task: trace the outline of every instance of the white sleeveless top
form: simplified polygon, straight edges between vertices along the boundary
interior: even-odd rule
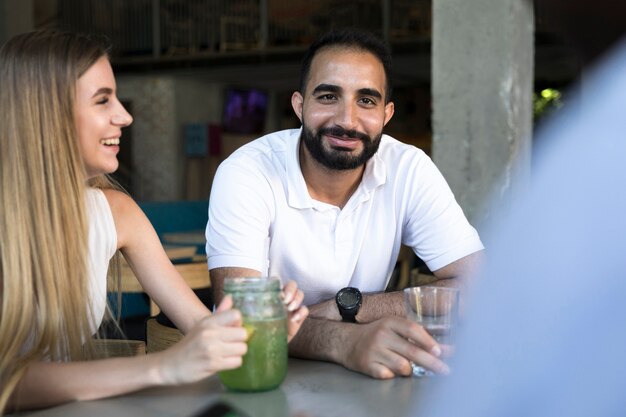
[[[86,206],[88,226],[88,240],[89,252],[88,277],[92,300],[92,311],[93,315],[90,324],[92,334],[96,333],[104,316],[107,299],[107,274],[110,260],[116,252],[117,242],[117,235],[111,209],[103,192],[99,189],[87,188],[86,193]],[[35,334],[32,332],[20,351],[22,355],[34,346]],[[49,360],[49,356],[44,355],[43,360]]]
[[[102,190],[89,188],[86,191],[86,204],[89,232],[88,236],[89,256],[89,285],[91,292],[93,317],[91,323],[92,333],[96,332],[104,316],[106,304],[107,278],[107,273],[109,266],[109,262],[115,253],[117,246],[117,234],[111,209]]]

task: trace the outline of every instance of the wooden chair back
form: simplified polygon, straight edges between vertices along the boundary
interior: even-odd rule
[[[95,358],[99,359],[115,357],[124,357],[140,355],[146,355],[146,343],[142,341],[138,340],[103,339],[95,339],[93,343],[95,351]]]
[[[161,351],[166,349],[173,345],[182,339],[183,335],[179,330],[159,323],[153,316],[146,321],[146,338],[147,342],[146,347],[147,353],[152,353]]]

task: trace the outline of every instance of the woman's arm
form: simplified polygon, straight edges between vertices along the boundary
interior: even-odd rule
[[[180,275],[167,256],[155,231],[148,219],[138,205],[128,196],[121,192],[113,190],[104,190],[105,194],[112,210],[118,237],[118,248],[123,254],[145,291],[184,334],[190,331],[197,322],[210,314],[209,309],[205,307]]]
[[[123,394],[152,386],[181,384],[198,381],[222,370],[235,368],[241,365],[242,357],[247,350],[246,336],[240,312],[232,309],[232,298],[224,297],[215,314],[211,314],[189,287],[167,257],[153,228],[143,212],[131,198],[118,191],[106,190],[105,194],[112,210],[118,237],[118,247],[123,253],[145,290],[186,336],[181,341],[164,351],[143,356],[76,362],[39,362],[31,364],[12,395],[9,404],[9,409],[17,407],[23,409],[43,407],[70,401],[104,398]],[[303,295],[294,283],[288,283],[284,288],[285,302],[290,313],[289,333],[291,338],[299,328],[307,314],[306,308],[301,306]]]
[[[162,378],[157,370],[160,354],[110,359],[87,362],[38,362],[30,365],[13,394],[9,403],[9,411],[19,405],[19,409],[26,409],[46,407],[69,401],[95,399],[113,396],[148,387],[159,385]]]
[[[9,402],[9,409],[27,409],[45,407],[70,401],[98,399],[123,394],[152,386],[173,385],[197,381],[207,377],[220,370],[236,368],[241,365],[242,357],[247,350],[245,330],[241,326],[241,316],[239,312],[231,309],[232,301],[228,296],[220,306],[215,314],[200,320],[198,324],[179,342],[167,350],[147,355],[82,362],[37,362],[30,365],[13,393]]]

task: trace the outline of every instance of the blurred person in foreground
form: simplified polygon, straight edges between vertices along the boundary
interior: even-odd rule
[[[564,34],[573,34],[569,39],[581,48],[585,63],[595,60],[593,69],[585,74],[582,100],[558,115],[541,133],[541,143],[530,187],[521,195],[515,208],[492,225],[485,242],[492,248],[485,271],[470,299],[466,325],[460,338],[452,372],[416,410],[415,415],[435,417],[556,416],[626,416],[626,397],[622,394],[626,372],[626,316],[624,309],[626,293],[626,40],[622,35],[626,26],[626,7],[623,2],[597,1],[591,6],[581,0],[564,2],[547,1],[541,6],[555,9],[554,16],[562,20]],[[580,31],[591,22],[601,22],[607,28],[594,36]]]

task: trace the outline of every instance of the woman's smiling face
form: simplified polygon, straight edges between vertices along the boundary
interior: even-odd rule
[[[114,172],[118,167],[117,153],[119,152],[121,129],[131,124],[133,119],[121,104],[116,95],[116,84],[112,69],[107,57],[103,56],[95,63],[78,79],[76,89],[76,100],[74,105],[75,123],[79,141],[79,147],[87,178]]]

